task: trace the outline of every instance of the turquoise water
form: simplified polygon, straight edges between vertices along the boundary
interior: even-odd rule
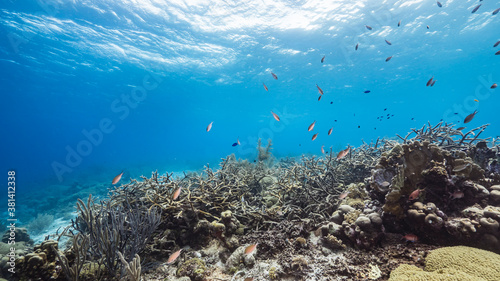
[[[463,119],[475,110],[480,111],[468,127],[491,123],[483,137],[500,135],[498,112],[500,89],[490,90],[491,84],[500,82],[500,59],[492,45],[499,40],[500,15],[491,15],[500,5],[499,1],[484,1],[476,13],[470,13],[479,1],[443,1],[441,9],[434,1],[338,1],[328,5],[323,1],[261,1],[212,3],[208,1],[59,1],[19,1],[3,1],[0,5],[0,77],[3,98],[0,104],[1,152],[1,171],[16,170],[18,186],[24,191],[54,184],[70,185],[77,181],[108,182],[124,169],[126,178],[147,175],[157,168],[161,173],[202,168],[207,163],[215,167],[220,159],[232,153],[243,159],[255,160],[257,139],[272,139],[275,157],[296,156],[306,153],[319,154],[322,145],[337,151],[382,137],[395,137],[429,122],[434,124],[442,120],[462,126]],[[433,87],[425,87],[431,76],[438,80]],[[323,89],[324,94],[320,102],[316,83]],[[306,129],[315,119],[317,124],[311,133]],[[280,116],[281,122],[274,121],[271,110]],[[211,121],[213,126],[209,133],[205,129]],[[319,133],[316,140],[310,141],[313,133]],[[333,133],[329,137],[326,132],[333,127]],[[273,80],[271,71],[279,77]],[[241,144],[233,147],[238,138]]]

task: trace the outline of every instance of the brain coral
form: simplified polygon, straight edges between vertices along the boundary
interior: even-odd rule
[[[425,271],[419,268],[411,265],[402,264],[392,272],[389,281],[457,281],[461,280],[466,281],[470,280],[481,281],[492,281],[499,280],[500,272],[500,255],[488,251],[464,246],[456,246],[454,247],[446,247],[434,250],[430,252],[426,259],[426,264]]]

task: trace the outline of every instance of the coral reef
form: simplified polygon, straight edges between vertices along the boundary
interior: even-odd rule
[[[323,156],[275,159],[271,152],[271,141],[265,148],[258,142],[257,159],[254,163],[231,156],[222,159],[218,170],[207,166],[198,173],[189,173],[180,178],[173,178],[171,174],[160,175],[155,171],[149,178],[144,176],[109,190],[109,197],[97,204],[90,196],[87,201],[77,200],[78,216],[60,236],[69,236],[71,243],[64,251],[57,250],[57,244],[45,250],[52,259],[44,259],[43,255],[18,257],[25,269],[44,268],[46,276],[51,276],[50,268],[58,268],[59,278],[86,280],[137,280],[141,276],[150,280],[228,280],[242,278],[253,278],[277,280],[320,280],[325,276],[336,275],[343,280],[387,280],[391,271],[405,278],[405,272],[422,270],[427,253],[440,245],[467,245],[500,252],[500,205],[499,145],[479,137],[487,125],[464,132],[454,129],[454,125],[442,123],[433,126],[429,125],[413,130],[405,137],[398,136],[402,141],[379,139],[356,148],[352,147],[344,158],[338,160],[331,149]],[[183,248],[182,254],[175,262],[167,263],[170,253]],[[246,246],[258,243],[258,251],[245,255]],[[403,262],[417,267],[393,270]],[[173,195],[180,187],[181,193],[174,201]]]

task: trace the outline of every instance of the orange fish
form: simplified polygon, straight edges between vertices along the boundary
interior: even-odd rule
[[[387,57],[385,61],[387,62],[391,60],[392,58],[392,56],[388,56],[390,57]]]
[[[247,255],[251,254],[256,250],[257,244],[258,243],[250,245],[249,246],[245,248],[245,254]]]
[[[328,135],[331,135],[333,128],[330,128],[328,132]]]
[[[392,43],[386,39],[385,38],[385,42],[389,45],[392,45]]]
[[[213,123],[212,121],[207,127],[206,130],[208,132],[211,130]]]
[[[317,137],[318,133],[314,134],[312,137],[312,141],[314,141]]]
[[[422,190],[423,189],[417,189],[415,190],[410,194],[408,199],[411,201],[417,199],[419,196]]]
[[[323,90],[316,84],[318,90],[321,95],[323,95]]]
[[[416,235],[412,234],[406,234],[406,235],[402,237],[408,242],[416,242],[418,241],[418,237]]]
[[[266,91],[268,91],[268,88],[265,84],[264,82],[263,85]]]
[[[172,200],[176,200],[179,196],[181,191],[181,187],[180,187],[173,193]]]
[[[350,149],[350,147],[346,148],[346,149],[339,152],[337,156],[337,160],[339,160],[345,157],[349,151]]]
[[[474,100],[475,102],[479,102],[479,100],[475,99]]]
[[[271,73],[274,79],[278,80],[278,79],[277,75],[272,72]]]
[[[321,150],[322,154],[325,154],[324,145],[322,145]]]
[[[308,131],[312,131],[314,129],[315,123],[316,121],[313,122],[313,123],[309,125],[308,130]]]
[[[239,142],[239,138],[237,138],[237,144],[240,145],[241,145],[240,140]]]
[[[112,183],[113,185],[119,182],[123,174],[123,170],[121,173],[113,178]]]
[[[398,23],[398,27],[400,27],[401,23],[401,19]]]
[[[347,197],[347,195],[350,193],[348,192],[344,192],[339,195],[339,199],[342,200]]]
[[[433,77],[430,78],[432,79],[429,79],[426,85],[427,86],[431,85],[432,81],[433,81]]]
[[[497,88],[497,83],[495,83],[489,88],[493,89]]]
[[[271,111],[272,114],[275,120],[276,119],[278,121],[280,121],[280,119],[278,115]]]
[[[177,251],[172,254],[171,254],[166,263],[169,264],[173,263],[179,256],[182,250],[183,249],[181,249]]]

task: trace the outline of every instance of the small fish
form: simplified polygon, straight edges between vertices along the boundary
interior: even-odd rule
[[[408,200],[412,201],[418,198],[422,190],[423,189],[417,189],[413,191],[409,196]]]
[[[313,123],[309,125],[308,130],[308,131],[312,131],[314,129],[315,123],[316,121],[313,122]]]
[[[369,30],[372,30],[372,27],[367,25],[364,26]]]
[[[182,250],[183,249],[181,249],[177,251],[172,254],[171,254],[166,263],[169,264],[173,263],[179,256]]]
[[[240,145],[241,144],[239,140],[239,136],[237,139],[237,144]]]
[[[433,80],[430,86],[433,87],[437,80]]]
[[[451,195],[450,193],[450,197],[452,200],[456,199],[460,199],[464,197],[464,193],[461,191],[457,191],[453,192]]]
[[[333,104],[333,101],[331,101],[330,104]]]
[[[359,44],[358,42],[355,47],[355,50],[358,50]]]
[[[119,182],[124,172],[122,171],[121,173],[113,178],[112,183],[113,185]]]
[[[176,200],[179,196],[181,192],[181,187],[180,187],[173,193],[172,200]]]
[[[391,60],[392,58],[392,56],[388,56],[390,57],[387,57],[385,61],[387,62]]]
[[[325,59],[326,56],[323,56],[321,60],[321,63],[323,63]]]
[[[248,277],[243,280],[245,281],[252,281],[255,279],[251,277]]]
[[[237,146],[239,144],[235,142],[235,143],[232,144],[233,147]]]
[[[388,108],[384,108],[384,111],[388,110],[386,109]]]
[[[492,89],[498,88],[497,87],[497,83],[496,83],[492,84],[493,85],[489,88]]]
[[[271,73],[274,79],[278,80],[278,79],[277,75],[272,72]]]
[[[471,13],[474,13],[479,9],[482,4],[480,4],[474,8]]]
[[[385,42],[389,45],[392,45],[392,43],[386,39],[385,38]]]
[[[430,29],[429,25],[427,25],[426,28],[429,29]]]
[[[360,125],[358,125],[358,128],[360,128]]]
[[[479,102],[479,100],[475,99],[474,100],[475,102]]]
[[[468,122],[472,121],[472,120],[478,112],[476,109],[475,111],[467,116],[464,120],[464,124],[468,123]]]
[[[329,129],[328,134],[329,135],[331,135],[332,131],[333,131],[333,127]]]
[[[397,26],[400,27],[401,23],[401,20],[399,21]]]
[[[312,137],[312,141],[314,141],[317,137],[318,133],[314,134]]]
[[[496,55],[500,55],[500,51],[498,51],[494,54]]]
[[[493,46],[493,47],[497,47],[500,43],[500,40],[496,42]]]
[[[344,192],[340,194],[338,198],[340,200],[344,200],[342,199],[346,198],[349,193],[350,192]]]
[[[426,86],[428,86],[432,83],[433,79],[433,77],[431,77],[431,80],[430,78],[426,84]]]
[[[467,127],[460,127],[455,130],[457,130],[461,131],[462,130],[466,128]]]
[[[348,153],[350,149],[350,147],[347,148],[339,152],[337,156],[337,160],[339,160],[345,157]]]
[[[249,246],[245,248],[245,254],[247,255],[251,254],[256,250],[257,244],[258,243],[250,245]]]
[[[207,127],[206,130],[208,132],[211,130],[213,123],[212,121]]]
[[[437,2],[437,6],[441,8],[442,6],[442,5],[438,0]]]
[[[322,154],[325,154],[324,145],[322,145],[321,150]]]
[[[405,234],[407,235],[403,236],[403,240],[404,239],[408,242],[416,242],[418,241],[418,237],[414,234]]]
[[[266,83],[263,83],[264,88],[267,92],[268,91],[268,87],[264,84]]]
[[[323,91],[320,87],[316,84],[318,90],[321,95],[323,95],[324,92]]]
[[[321,94],[318,98],[318,101],[320,101],[322,97],[322,96]]]
[[[280,119],[278,115],[271,111],[272,114],[275,120],[280,121]]]
[[[498,8],[492,12],[492,15],[496,15],[500,10],[500,8]]]

